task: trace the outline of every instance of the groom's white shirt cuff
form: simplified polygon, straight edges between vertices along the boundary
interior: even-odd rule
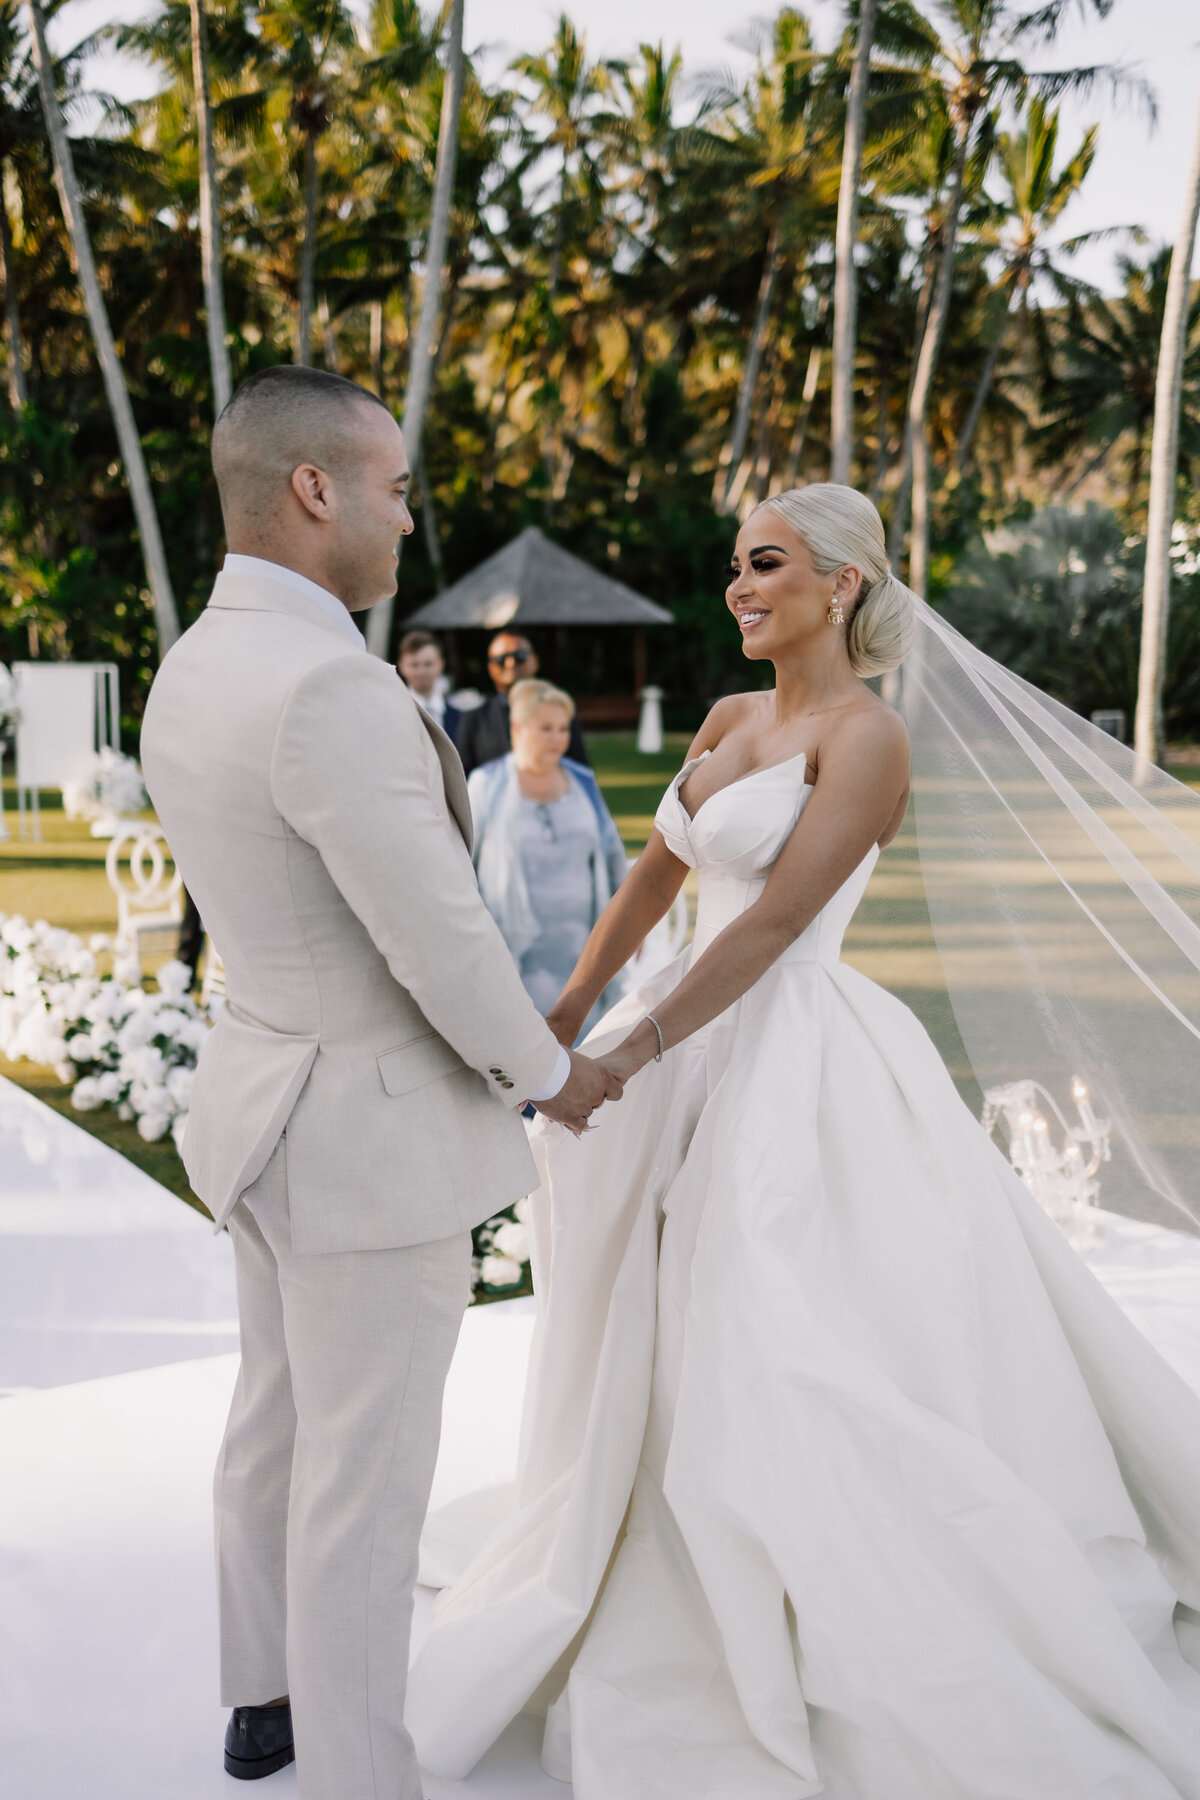
[[[550,1080],[542,1090],[528,1097],[535,1104],[555,1098],[565,1085],[571,1073],[571,1059],[568,1050],[560,1045],[558,1053],[558,1060]]]
[[[236,553],[226,553],[222,573],[272,581],[289,588],[303,596],[339,625],[360,650],[366,651],[365,641],[347,607],[332,593],[298,572],[263,558]]]

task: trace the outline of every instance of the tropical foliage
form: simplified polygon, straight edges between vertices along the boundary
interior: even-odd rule
[[[761,28],[748,74],[697,79],[670,46],[639,44],[618,60],[599,60],[567,16],[501,74],[467,45],[444,257],[427,258],[454,7],[376,0],[366,20],[337,0],[161,0],[143,24],[114,35],[159,76],[154,98],[129,108],[86,94],[87,45],[55,70],[107,312],[133,405],[183,623],[202,605],[223,547],[206,455],[214,398],[202,262],[202,149],[211,131],[227,350],[234,381],[272,362],[308,359],[372,385],[403,413],[421,319],[436,316],[418,485],[419,534],[406,550],[395,632],[406,611],[532,522],[672,609],[682,629],[657,641],[655,670],[683,713],[745,676],[720,608],[732,517],[781,486],[830,474],[835,261],[843,146],[861,8],[848,0],[841,34],[823,42],[805,12],[787,6]],[[982,537],[1052,502],[1104,500],[1130,538],[1144,527],[1156,361],[1169,254],[1128,239],[1121,297],[1105,301],[1072,273],[1071,202],[1090,176],[1097,130],[1067,140],[1057,97],[1107,80],[1106,71],[1057,68],[1051,46],[1066,0],[1030,11],[995,0],[877,0],[861,133],[850,478],[875,496],[935,602]],[[0,227],[8,404],[0,408],[0,660],[28,654],[116,657],[136,712],[160,650],[126,478],[61,215],[21,3],[0,0]],[[550,667],[583,690],[628,682],[627,646],[565,638],[545,646]],[[1200,454],[1200,319],[1192,318],[1183,378],[1179,481],[1186,494]],[[197,108],[195,25],[202,12],[210,93]],[[1200,719],[1172,705],[1177,729],[1200,730]],[[441,304],[422,307],[431,278]]]

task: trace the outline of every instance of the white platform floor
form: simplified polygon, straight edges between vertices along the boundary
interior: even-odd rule
[[[214,1702],[215,1612],[211,1567],[209,1497],[211,1470],[236,1370],[229,1242],[112,1152],[0,1080],[0,1390],[0,1573],[0,1800],[210,1800],[246,1791],[222,1773],[220,1751],[225,1715]],[[512,1476],[533,1303],[514,1302],[468,1312],[448,1386],[434,1506]],[[1105,1215],[1105,1240],[1088,1254],[1095,1271],[1180,1373],[1200,1392],[1200,1239]],[[521,1719],[465,1784],[426,1780],[427,1800],[569,1800],[570,1789],[539,1771],[537,1723]],[[298,1793],[291,1768],[257,1791],[274,1800]],[[419,1594],[417,1630],[428,1617],[430,1595]]]

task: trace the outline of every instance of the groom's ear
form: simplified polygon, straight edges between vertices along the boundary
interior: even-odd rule
[[[334,510],[332,486],[328,473],[315,464],[305,462],[294,469],[291,476],[291,487],[302,505],[311,516],[323,522],[332,519]]]

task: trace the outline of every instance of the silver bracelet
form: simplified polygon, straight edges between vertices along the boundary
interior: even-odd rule
[[[651,1014],[646,1014],[646,1018],[654,1027],[658,1041],[658,1050],[654,1057],[654,1062],[659,1063],[663,1062],[664,1049],[663,1033],[657,1019]]]

